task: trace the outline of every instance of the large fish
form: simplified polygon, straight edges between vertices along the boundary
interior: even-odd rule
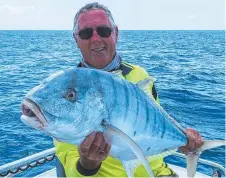
[[[104,132],[105,139],[112,145],[110,155],[122,161],[128,176],[133,176],[133,170],[138,163],[142,164],[151,177],[153,175],[146,157],[152,156],[154,160],[160,155],[169,152],[187,144],[187,137],[183,128],[172,118],[156,103],[151,94],[148,87],[152,79],[150,78],[135,84],[129,82],[119,77],[121,72],[110,73],[97,70],[78,68],[74,68],[55,73],[46,79],[38,86],[29,91],[22,103],[22,121],[29,126],[41,130],[59,141],[73,144],[80,145],[87,135],[94,131],[100,131]],[[188,163],[188,176],[191,177],[195,175],[198,156],[203,150],[223,145],[226,143],[222,141],[206,141],[202,147],[189,155]]]

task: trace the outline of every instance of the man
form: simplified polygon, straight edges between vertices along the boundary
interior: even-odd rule
[[[115,24],[110,11],[105,7],[97,3],[92,3],[86,5],[77,12],[74,21],[74,30],[73,35],[77,45],[82,54],[83,58],[78,67],[85,67],[108,71],[121,70],[124,78],[129,81],[135,83],[148,77],[147,73],[143,68],[123,62],[120,55],[116,52],[116,45],[118,38],[118,28]],[[112,146],[105,142],[102,132],[92,133],[93,134],[88,135],[79,148],[77,146],[65,143],[55,142],[56,150],[57,155],[64,167],[66,175],[71,177],[78,176],[87,176],[110,177],[112,176],[125,177],[126,175],[121,163],[117,160],[109,156],[108,155],[111,147]],[[149,162],[155,176],[160,176],[162,177],[167,176],[176,177],[177,175],[163,162],[163,158]],[[183,152],[187,152],[195,149],[201,146],[203,143],[201,136],[196,131],[189,129],[187,132],[189,139],[189,144],[185,147],[182,148]],[[148,176],[143,167],[138,167],[135,172],[134,176]],[[158,102],[158,97],[153,84],[151,84],[150,89],[157,102]]]

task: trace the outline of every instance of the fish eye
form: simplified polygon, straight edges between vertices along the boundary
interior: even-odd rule
[[[66,99],[68,99],[70,101],[75,101],[76,97],[76,91],[73,89],[69,89],[66,94]]]

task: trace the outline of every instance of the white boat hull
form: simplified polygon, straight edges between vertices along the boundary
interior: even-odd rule
[[[177,166],[170,164],[167,165],[179,175],[179,177],[187,177],[187,169]],[[53,169],[52,169],[36,176],[35,177],[35,178],[50,177],[57,177],[56,172],[56,168],[55,168]],[[209,178],[211,177],[204,174],[197,172],[195,178],[205,178],[205,177]]]

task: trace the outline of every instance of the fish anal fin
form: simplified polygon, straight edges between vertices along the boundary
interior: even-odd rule
[[[133,160],[129,161],[123,161],[122,164],[128,177],[134,177],[134,173],[137,167],[141,165],[141,162],[138,160]]]
[[[171,149],[173,150],[168,150],[156,155],[154,155],[147,157],[147,160],[150,162],[155,160],[158,159],[171,155],[175,153],[178,149]]]

